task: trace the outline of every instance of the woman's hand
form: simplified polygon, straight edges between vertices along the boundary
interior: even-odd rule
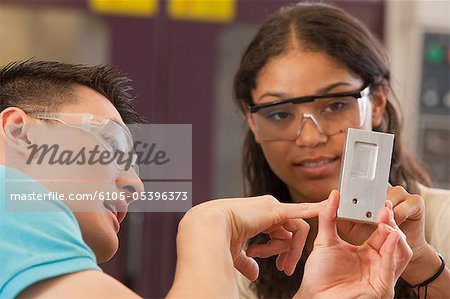
[[[414,285],[426,280],[434,274],[439,267],[440,261],[436,255],[434,249],[425,241],[425,207],[423,199],[418,195],[411,195],[402,186],[388,186],[386,207],[393,209],[394,217],[395,221],[390,221],[388,224],[395,229],[400,228],[402,232],[406,235],[407,241],[413,252],[413,256],[405,271],[402,276],[409,284]],[[368,237],[375,227],[367,224],[354,223],[347,221],[339,221],[338,225],[338,229],[343,238],[354,244],[361,244],[363,239]]]
[[[425,239],[425,205],[423,199],[418,195],[410,195],[403,187],[397,186],[395,187],[389,187],[387,197],[389,206],[391,201],[394,214],[395,221],[389,224],[394,227],[398,226],[403,231],[407,237],[408,243],[413,251],[413,256],[410,262],[401,276],[411,285],[415,285],[420,283],[433,276],[439,268],[441,262],[432,246],[427,243]],[[430,294],[431,299],[435,295],[433,290]],[[445,295],[448,296],[450,292],[446,292]],[[440,293],[441,297],[445,293]]]
[[[296,297],[301,298],[319,297],[324,298],[354,298],[358,297],[373,298],[392,298],[394,293],[394,286],[396,281],[405,268],[412,256],[412,252],[407,243],[403,234],[397,229],[391,227],[386,223],[394,221],[392,212],[387,208],[383,208],[379,215],[382,222],[365,242],[359,246],[352,245],[344,241],[338,236],[336,226],[336,214],[339,198],[338,192],[333,191],[330,195],[326,208],[319,215],[319,225],[318,234],[314,244],[314,248],[306,263],[303,281]]]
[[[386,204],[387,207],[394,208],[394,217],[395,221],[392,226],[395,228],[402,223],[408,221],[413,223],[407,226],[414,226],[413,230],[404,231],[402,226],[401,229],[407,235],[408,243],[413,247],[415,245],[410,243],[410,238],[409,233],[414,231],[414,243],[417,244],[425,242],[423,230],[423,224],[421,229],[420,228],[424,221],[424,207],[423,200],[417,195],[411,195],[407,193],[403,187],[399,186],[394,187],[389,186],[387,191]],[[339,220],[337,225],[339,233],[343,239],[355,245],[360,245],[372,234],[376,227],[371,224],[367,224],[344,220]],[[380,222],[380,215],[377,216],[377,221]],[[417,234],[417,230],[422,231],[422,234]],[[397,207],[400,203],[402,204]]]

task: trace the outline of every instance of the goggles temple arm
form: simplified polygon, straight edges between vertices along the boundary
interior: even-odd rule
[[[328,98],[335,98],[339,97],[350,96],[356,99],[358,99],[369,95],[371,91],[369,84],[363,89],[357,92],[341,93],[337,93],[318,95],[300,97],[289,99],[258,105],[253,104],[249,104],[248,107],[251,113],[256,113],[259,109],[278,105],[287,103],[298,104],[312,102],[317,99]]]

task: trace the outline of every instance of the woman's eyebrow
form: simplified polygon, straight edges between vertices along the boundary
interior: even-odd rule
[[[351,86],[351,84],[347,82],[337,82],[328,85],[317,90],[314,95],[321,95],[325,94],[331,90],[337,87],[342,86]],[[276,97],[281,99],[286,97],[286,93],[280,92],[267,92],[265,93],[259,97],[259,100],[261,100],[266,97]],[[310,95],[305,95],[308,96]]]
[[[331,90],[337,87],[342,86],[351,86],[351,84],[347,82],[337,82],[328,85],[316,91],[316,94],[323,95],[321,94],[325,94]]]
[[[274,97],[281,98],[285,97],[285,93],[279,92],[267,92],[265,93],[259,97],[259,100],[261,100],[266,97]]]

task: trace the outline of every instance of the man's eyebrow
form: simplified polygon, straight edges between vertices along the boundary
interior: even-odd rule
[[[339,86],[351,86],[351,84],[347,82],[337,82],[328,85],[317,90],[315,94],[313,95],[321,95],[325,94],[331,90]],[[286,97],[286,94],[282,92],[267,92],[265,93],[259,97],[259,101],[260,100],[266,97],[276,97],[281,99],[282,98]]]
[[[118,119],[114,117],[106,117],[107,119],[112,121],[118,124],[119,124],[123,123]]]
[[[128,126],[124,123],[118,119],[114,117],[105,117],[109,120],[114,122],[120,126],[121,127],[125,129],[129,135],[132,135],[130,130]]]

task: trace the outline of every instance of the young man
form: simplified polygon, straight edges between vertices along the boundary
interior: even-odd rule
[[[29,158],[29,147],[35,144],[58,144],[62,150],[92,150],[100,146],[104,152],[119,148],[126,153],[133,141],[124,123],[139,122],[139,116],[133,111],[127,85],[128,79],[112,68],[105,66],[91,67],[50,62],[27,61],[6,65],[0,71],[0,175],[3,182],[0,186],[0,297],[5,298],[104,297],[134,298],[138,296],[118,281],[100,271],[96,264],[109,260],[118,249],[117,232],[126,213],[126,207],[116,207],[97,201],[81,204],[88,205],[85,211],[71,201],[43,201],[38,204],[44,211],[12,211],[7,208],[13,194],[48,194],[52,191],[68,196],[75,193],[92,194],[98,191],[131,194],[143,191],[143,185],[133,168],[124,168],[116,163],[77,163],[63,166],[43,165]],[[316,249],[312,254],[305,276],[312,278],[301,286],[298,295],[308,297],[321,294],[328,297],[343,295],[348,287],[368,293],[374,298],[391,296],[393,284],[411,257],[411,251],[392,218],[392,212],[386,207],[380,218],[381,224],[369,240],[360,247],[350,246],[337,236],[335,222],[338,194],[333,192],[328,203],[286,205],[269,196],[265,196],[242,200],[237,199],[212,201],[196,207],[184,217],[179,228],[177,273],[170,297],[223,297],[238,296],[233,267],[237,268],[250,279],[256,279],[258,268],[252,257],[263,257],[279,254],[278,267],[290,276],[301,254],[308,228],[303,218],[319,216],[321,225]],[[362,276],[347,272],[339,263],[330,270],[316,273],[325,257],[330,260],[356,259],[361,261]],[[245,241],[260,232],[267,232],[271,238],[270,243],[253,246],[244,251]],[[343,278],[346,283],[337,285]]]
[[[139,121],[139,116],[133,111],[126,84],[129,80],[110,66],[89,67],[47,62],[28,61],[6,65],[0,72],[0,118],[1,130],[0,157],[1,173],[6,180],[0,197],[10,193],[5,187],[12,186],[22,189],[10,190],[17,194],[45,194],[55,190],[63,194],[90,193],[97,191],[123,192],[127,194],[143,191],[143,185],[133,168],[122,170],[113,163],[103,165],[99,163],[89,164],[56,165],[27,163],[30,145],[59,144],[60,151],[69,148],[77,152],[78,147],[86,146],[88,150],[108,142],[103,131],[108,131],[112,124],[116,124],[115,138],[123,129],[122,135],[127,136],[125,124]],[[110,259],[118,249],[117,231],[126,213],[117,211],[99,201],[80,204],[89,205],[85,212],[71,212],[66,205],[57,201],[46,204],[56,207],[62,213],[38,212],[10,212],[3,210],[0,217],[2,222],[0,233],[2,248],[8,250],[0,255],[1,264],[7,266],[0,273],[0,294],[12,298],[25,288],[41,280],[83,270],[94,270],[90,275],[105,277],[97,265]],[[94,115],[104,121],[100,126],[92,120],[82,125],[97,125],[95,132],[86,132],[74,126],[74,122],[81,124],[85,115]],[[57,112],[60,121],[52,121],[42,118],[42,112]],[[18,179],[26,180],[26,183],[13,183]],[[74,120],[66,120],[68,115]],[[71,126],[63,125],[63,121]]]

